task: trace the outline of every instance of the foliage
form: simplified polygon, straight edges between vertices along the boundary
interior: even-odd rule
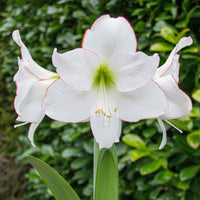
[[[15,86],[12,79],[17,70],[17,58],[20,54],[18,46],[12,41],[11,34],[13,30],[19,29],[23,40],[29,49],[35,61],[46,69],[56,71],[51,63],[51,55],[55,46],[60,53],[81,46],[81,41],[85,30],[101,15],[107,13],[114,17],[123,16],[127,18],[134,28],[138,41],[138,50],[144,50],[147,54],[152,55],[154,51],[159,52],[161,59],[161,65],[165,60],[179,38],[185,35],[191,35],[194,41],[192,46],[181,51],[180,64],[180,87],[185,90],[188,95],[193,97],[194,108],[189,116],[170,121],[183,130],[184,134],[180,135],[177,131],[166,124],[168,133],[168,145],[162,150],[158,150],[161,139],[161,131],[155,119],[143,121],[134,124],[124,123],[122,132],[123,140],[117,146],[120,174],[120,199],[130,199],[141,200],[146,199],[169,200],[199,199],[199,174],[200,152],[199,148],[200,140],[199,132],[200,114],[199,98],[200,78],[200,65],[199,46],[197,42],[200,38],[200,9],[198,0],[186,0],[182,1],[168,0],[138,0],[134,1],[124,0],[84,0],[80,1],[72,0],[42,1],[2,0],[0,10],[0,53],[0,81],[1,85],[0,90],[0,107],[1,127],[0,134],[1,138],[0,143],[1,147],[0,154],[8,159],[13,159],[26,169],[28,164],[25,155],[32,154],[47,162],[56,169],[66,178],[82,199],[92,199],[92,165],[93,143],[92,134],[88,123],[68,124],[52,121],[46,117],[38,129],[35,138],[38,148],[31,148],[26,135],[28,126],[12,129],[15,122],[16,115],[12,106],[15,93]],[[23,195],[21,191],[13,197],[7,197],[5,193],[0,190],[0,199],[22,199],[49,200],[53,199],[52,195],[41,180],[35,170],[30,169],[26,176],[30,182]],[[1,187],[8,185],[9,179],[3,181]],[[20,170],[19,176],[23,176]]]

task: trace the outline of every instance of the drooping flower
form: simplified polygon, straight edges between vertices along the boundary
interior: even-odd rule
[[[55,48],[52,58],[53,63],[61,79],[54,81],[48,89],[43,104],[46,113],[49,117],[59,121],[68,122],[81,122],[90,120],[91,127],[96,141],[99,143],[100,148],[110,148],[114,142],[118,142],[121,132],[121,120],[131,122],[136,122],[141,119],[158,117],[166,112],[168,105],[167,100],[165,95],[159,86],[152,79],[157,69],[159,63],[159,59],[158,55],[148,56],[142,52],[136,52],[137,44],[135,33],[128,21],[124,17],[112,18],[108,15],[104,15],[96,20],[92,27],[85,32],[82,44],[82,48],[78,48],[61,54]]]
[[[34,132],[39,124],[41,122],[45,115],[44,111],[41,106],[42,101],[45,95],[47,89],[50,84],[58,78],[57,74],[44,69],[37,64],[32,58],[28,50],[22,41],[20,35],[19,30],[15,30],[12,35],[15,42],[20,46],[21,52],[21,60],[18,56],[18,63],[19,69],[15,75],[14,78],[17,88],[16,95],[14,103],[15,110],[18,115],[17,120],[26,123],[20,124],[21,125],[28,123],[31,123],[29,130],[28,137],[31,142],[33,146],[35,146],[33,136],[34,138]]]
[[[165,145],[167,141],[167,135],[164,123],[161,121],[164,120],[173,126],[172,124],[167,121],[167,120],[172,119],[176,119],[186,115],[191,111],[192,107],[192,103],[190,99],[187,94],[180,89],[178,85],[179,77],[179,66],[180,68],[179,59],[179,55],[176,53],[179,51],[183,48],[192,44],[193,41],[191,37],[183,37],[172,51],[169,56],[167,60],[162,66],[158,68],[154,77],[153,80],[156,81],[163,90],[165,93],[168,100],[169,106],[167,112],[160,116],[159,115],[158,121],[160,125],[163,132],[163,136],[161,144],[159,148],[162,149]]]

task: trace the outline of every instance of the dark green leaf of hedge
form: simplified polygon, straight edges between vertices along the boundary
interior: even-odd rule
[[[157,160],[153,160],[140,167],[139,172],[140,170],[141,175],[145,175],[150,174],[156,171],[161,167],[161,163]]]
[[[138,135],[134,134],[128,134],[126,135],[122,138],[123,142],[133,147],[141,149],[146,149],[146,146],[144,142]]]
[[[152,182],[154,184],[164,184],[171,180],[173,176],[173,172],[172,172],[168,170],[164,171],[163,169],[163,171],[159,171],[154,178]]]
[[[197,166],[193,166],[185,168],[182,170],[181,169],[180,175],[180,179],[183,181],[191,179],[197,174],[200,168],[200,165],[195,165]]]
[[[200,129],[196,130],[187,135],[187,142],[190,146],[191,147],[195,149],[197,149],[200,145]]]

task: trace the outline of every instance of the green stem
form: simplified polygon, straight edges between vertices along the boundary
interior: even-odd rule
[[[108,149],[104,148],[100,150],[99,151],[99,146],[95,141],[94,144],[94,172],[93,176],[94,180],[93,185],[93,199],[96,200],[117,200],[119,199],[118,188],[119,179],[118,172],[118,166],[116,150],[115,145]]]
[[[97,167],[99,155],[100,152],[98,142],[97,144],[94,138],[94,149],[93,164],[93,199],[95,199],[95,190],[96,176]]]

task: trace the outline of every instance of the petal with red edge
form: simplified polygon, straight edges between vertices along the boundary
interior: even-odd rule
[[[166,97],[164,93],[161,89],[154,81],[150,80],[146,85],[136,90],[130,92],[120,93],[119,92],[114,95],[111,95],[116,99],[118,106],[119,118],[124,121],[135,122],[136,122],[142,119],[151,118],[155,118],[166,112],[166,111],[168,107],[168,103]]]
[[[177,83],[173,77],[174,76],[169,75],[168,76],[156,79],[155,81],[158,83],[165,93],[167,97],[169,103],[169,107],[166,113],[160,116],[160,119],[175,119],[186,115],[190,112],[192,108],[192,104],[190,98],[178,87]]]
[[[40,121],[39,119],[38,123],[31,123],[30,128],[29,126],[28,138],[30,141],[33,147],[37,147],[36,146],[34,142],[34,135],[35,131],[44,117],[44,113],[42,116],[41,114]]]
[[[33,85],[36,82],[33,80],[24,80],[24,81],[20,83],[21,82],[17,83],[17,87],[16,96],[14,101],[14,105],[16,113],[20,115],[21,115],[21,110],[20,112],[21,108],[20,110],[22,103],[23,105],[23,102],[28,95],[29,95],[30,89]]]
[[[105,122],[105,118],[103,115],[93,114],[90,121],[92,131],[94,136],[97,143],[99,143],[99,147],[100,149],[105,148],[111,148],[114,142],[116,142],[116,138],[118,137],[119,131],[120,120],[119,119],[115,117],[111,117],[107,123],[106,125]]]
[[[71,51],[66,52],[62,54],[57,53],[57,49],[55,49],[52,57],[52,61],[54,65],[57,69],[57,71],[62,80],[66,83],[74,88],[75,88],[82,91],[86,91],[90,90],[93,82],[95,72],[98,67],[99,67],[100,63],[100,59],[95,54],[88,50],[79,48],[80,49],[75,49]]]
[[[167,134],[166,129],[164,124],[160,118],[157,118],[158,121],[160,126],[163,133],[163,135],[161,143],[159,149],[161,149],[166,145],[167,141]]]
[[[57,74],[44,69],[45,68],[40,67],[32,58],[28,50],[22,41],[20,35],[19,30],[14,30],[12,36],[14,41],[20,46],[21,50],[22,61],[25,68],[26,66],[28,70],[39,79],[48,79],[52,77],[57,76]]]
[[[17,97],[16,95],[15,104],[16,106],[19,111],[19,115],[17,119],[19,121],[29,122],[33,122],[37,123],[42,113],[44,113],[44,110],[43,110],[41,105],[47,89],[50,84],[50,81],[40,81],[42,82],[36,81],[32,81],[31,86],[30,84],[28,89],[27,87],[27,92],[26,96],[23,96],[23,86],[27,84],[27,86],[29,81],[25,81],[20,84],[18,84]],[[19,104],[19,105],[16,104],[20,103]]]
[[[103,62],[107,63],[111,57],[115,56],[121,53],[132,53],[136,52],[137,44],[135,33],[133,29],[127,20],[123,17],[112,18],[108,15],[103,15],[103,16],[97,19],[94,23],[91,28],[86,31],[83,40],[82,47],[91,50],[100,56],[100,57],[102,61]]]
[[[118,91],[122,92],[126,92],[131,91],[143,86],[151,79],[152,79],[156,71],[159,64],[159,58],[158,54],[154,54],[153,56],[148,56],[142,52],[138,52],[134,54],[121,54],[117,56],[112,58],[109,64],[110,69],[114,72],[115,78],[115,83]]]
[[[70,123],[79,122],[87,120],[90,116],[93,108],[96,101],[96,97],[90,92],[84,92],[74,89],[66,84],[60,79],[56,81],[47,89],[46,98],[45,96],[43,103],[43,107],[45,110],[46,115],[55,120],[66,122]]]
[[[174,58],[178,51],[179,51],[183,48],[192,44],[193,42],[192,38],[190,37],[183,37],[183,39],[182,37],[176,46],[172,51],[169,56],[166,62],[160,67],[159,68],[156,73],[155,76],[156,78],[159,77],[167,75],[169,75],[169,72],[167,72],[172,66],[172,68],[176,67],[173,65],[176,65],[177,67],[177,62],[178,62],[177,58]],[[170,72],[172,76],[173,75],[176,79],[177,81],[177,73],[173,74],[174,70],[170,71]],[[179,69],[179,65],[178,64],[178,69]],[[175,72],[177,71],[176,69]]]

